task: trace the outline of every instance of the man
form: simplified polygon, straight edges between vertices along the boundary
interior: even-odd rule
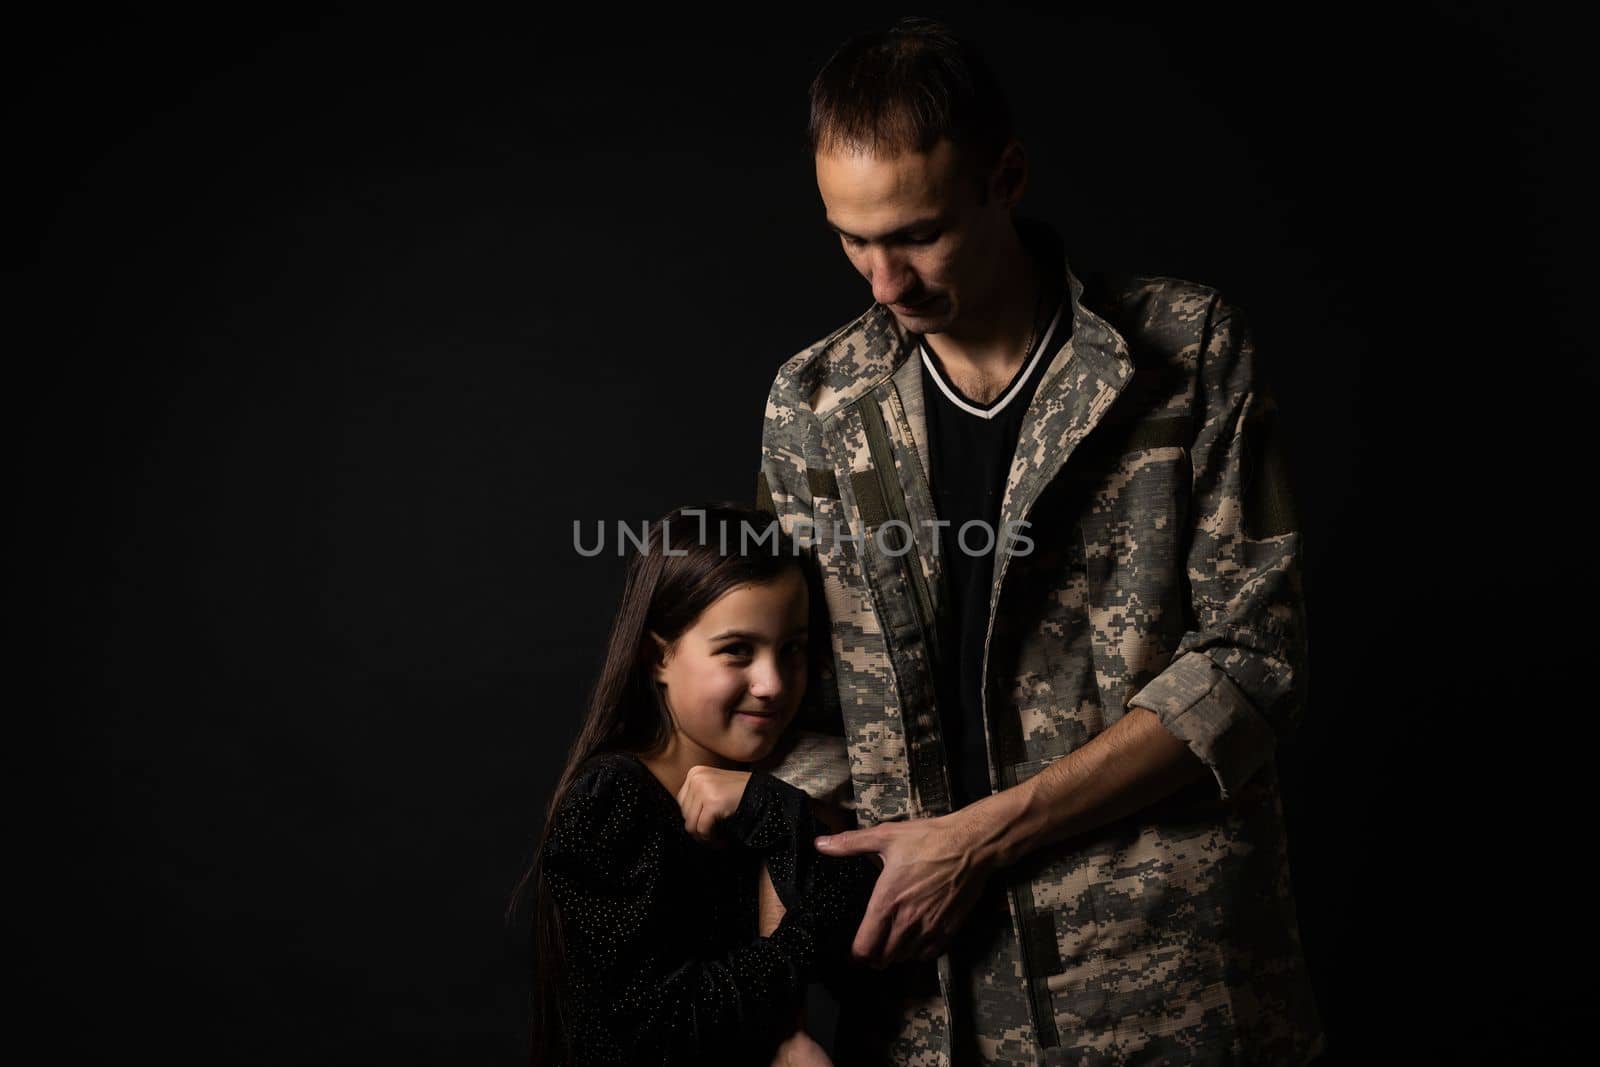
[[[1303,708],[1307,653],[1298,572],[1300,540],[1273,439],[1273,406],[1255,376],[1253,343],[1241,313],[1209,287],[1166,277],[1077,277],[1050,228],[1013,218],[1029,172],[996,83],[974,51],[936,23],[914,19],[843,45],[812,84],[811,140],[826,219],[876,301],[862,316],[784,363],[766,406],[758,499],[789,531],[812,540],[833,642],[812,712],[833,739],[805,738],[775,770],[819,798],[848,802],[861,828],[818,839],[819,852],[879,854],[884,869],[852,950],[858,962],[887,970],[848,995],[836,1055],[838,1063],[1305,1063],[1324,1045],[1296,931],[1273,753]]]

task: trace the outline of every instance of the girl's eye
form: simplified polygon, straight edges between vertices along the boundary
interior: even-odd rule
[[[749,651],[749,645],[745,643],[736,643],[725,647],[718,651],[725,654],[730,653],[736,655],[747,655]]]

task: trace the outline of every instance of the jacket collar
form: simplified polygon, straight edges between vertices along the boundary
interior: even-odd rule
[[[1023,520],[1044,487],[1053,479],[1085,436],[1098,424],[1133,377],[1134,366],[1126,339],[1108,322],[1084,303],[1084,283],[1071,271],[1060,237],[1048,224],[1019,221],[1019,230],[1032,246],[1059,257],[1071,312],[1071,333],[1051,360],[1024,416],[1002,505],[1001,524]]]
[[[860,316],[824,342],[821,365],[813,367],[815,387],[811,395],[813,410],[824,422],[892,378],[905,393],[915,376],[904,369],[917,353],[921,335],[906,330],[886,306],[875,303]],[[1084,284],[1071,270],[1060,234],[1046,222],[1019,217],[1015,224],[1025,245],[1042,257],[1059,264],[1058,280],[1065,280],[1070,310],[1070,335],[1049,364],[1029,410],[1029,420],[1042,399],[1072,385],[1061,378],[1061,370],[1076,360],[1099,378],[1124,384],[1132,369],[1125,340],[1111,325],[1083,304]],[[925,433],[919,426],[917,435],[920,448],[925,448]]]
[[[1002,502],[999,535],[1002,545],[1008,525],[1023,522],[1037,499],[1087,435],[1101,420],[1133,377],[1134,367],[1125,338],[1083,301],[1084,284],[1070,269],[1059,234],[1046,223],[1018,218],[1019,235],[1035,253],[1061,265],[1055,281],[1064,282],[1071,312],[1069,336],[1052,358],[1026,410]],[[927,435],[919,360],[914,359],[921,336],[907,331],[889,309],[877,303],[826,341],[803,372],[809,380],[812,408],[824,424],[869,394],[882,400],[888,390],[897,392],[908,424],[904,428],[919,454],[922,470],[927,470]],[[997,597],[1010,557],[1007,552],[998,552],[991,594]],[[932,514],[932,499],[918,500],[919,513]],[[917,485],[909,490],[926,498],[927,486]]]
[[[1070,333],[1047,367],[1025,413],[1003,503],[1001,522],[1020,520],[1085,435],[1096,425],[1132,377],[1133,365],[1124,336],[1083,302],[1084,284],[1071,269],[1059,232],[1043,221],[1019,218],[1016,225],[1024,244],[1037,255],[1061,266],[1055,280],[1064,281],[1070,308]],[[824,423],[868,394],[892,387],[899,393],[923,467],[927,470],[927,436],[919,365],[915,357],[921,336],[906,330],[888,308],[877,303],[822,344],[822,359],[811,367],[813,410]]]

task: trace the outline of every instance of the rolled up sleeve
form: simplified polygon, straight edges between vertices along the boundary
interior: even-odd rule
[[[1257,377],[1253,337],[1243,314],[1217,296],[1209,312],[1200,368],[1200,427],[1191,451],[1194,476],[1186,563],[1193,628],[1184,633],[1167,668],[1127,700],[1156,714],[1166,730],[1185,742],[1212,772],[1225,799],[1273,757],[1277,744],[1298,726],[1304,711],[1308,653],[1300,564],[1302,540],[1276,432],[1276,406]]]

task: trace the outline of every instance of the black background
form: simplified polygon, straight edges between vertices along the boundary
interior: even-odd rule
[[[501,918],[599,657],[624,561],[574,553],[572,521],[646,520],[681,502],[752,495],[764,394],[780,361],[864,310],[872,298],[826,231],[802,137],[808,81],[840,39],[903,13],[889,8],[644,16],[596,5],[585,15],[343,13],[289,28],[244,19],[69,15],[14,24],[7,46],[8,248],[17,676],[12,709],[14,931],[29,1020],[46,1031],[53,1060],[165,1057],[223,1063],[516,1063],[521,1055],[526,936]],[[1527,9],[1454,4],[1404,9],[1076,5],[1071,15],[937,8],[981,43],[1010,90],[1034,171],[1023,209],[1062,227],[1073,266],[1176,275],[1215,285],[1248,312],[1285,420],[1306,536],[1314,685],[1310,724],[1283,759],[1302,928],[1337,1063],[1540,1059],[1564,1044],[1587,1006],[1583,810],[1591,592],[1587,419],[1597,375],[1576,342],[1592,177],[1577,170],[1589,116],[1577,30]]]

